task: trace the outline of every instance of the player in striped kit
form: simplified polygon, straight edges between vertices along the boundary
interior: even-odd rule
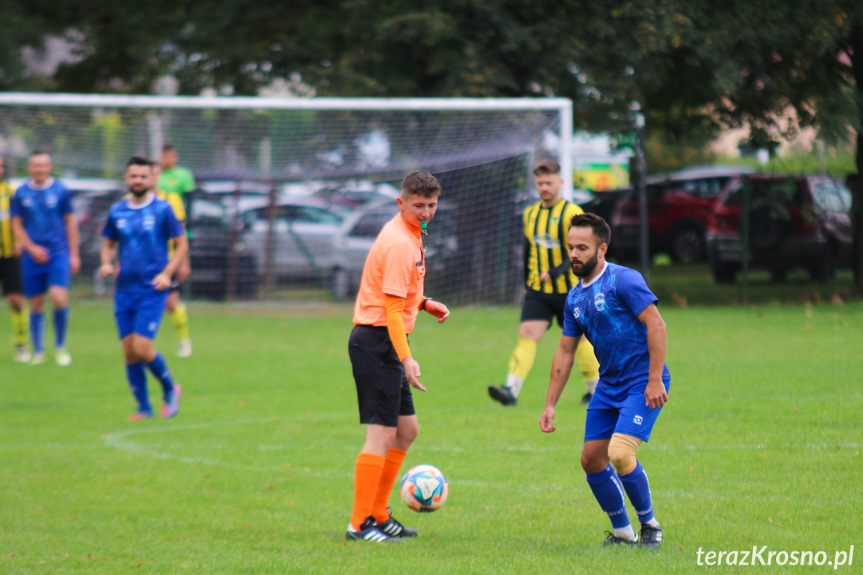
[[[509,370],[504,386],[488,386],[488,392],[491,397],[505,406],[515,405],[525,381],[533,365],[537,346],[554,319],[563,327],[563,309],[567,292],[579,281],[571,269],[566,254],[566,235],[571,217],[582,212],[579,206],[561,197],[561,188],[563,184],[558,163],[549,159],[538,162],[534,167],[535,183],[541,199],[524,211],[523,220],[525,242],[524,259],[526,293],[523,303],[517,345],[511,356]],[[586,390],[581,403],[589,403],[599,376],[599,365],[589,342],[583,340],[576,353]]]
[[[13,327],[15,352],[14,358],[16,362],[26,363],[30,361],[30,353],[28,347],[29,318],[26,313],[26,309],[22,286],[20,257],[22,246],[16,242],[12,229],[10,208],[14,191],[8,184],[4,177],[5,173],[5,159],[0,155],[0,284],[2,284],[2,294],[6,298],[10,308]]]

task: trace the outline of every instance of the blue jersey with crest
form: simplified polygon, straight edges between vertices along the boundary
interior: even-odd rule
[[[151,195],[145,204],[138,206],[131,204],[129,199],[124,199],[112,205],[102,235],[109,240],[118,242],[119,272],[116,285],[117,292],[137,293],[158,291],[150,284],[153,280],[166,266],[169,260],[168,253],[169,240],[184,235],[183,229],[176,217],[170,204]]]
[[[635,270],[607,262],[605,269],[586,287],[581,280],[568,294],[564,310],[563,336],[571,337],[586,336],[593,346],[600,365],[600,382],[619,388],[635,385],[647,385],[650,358],[647,343],[647,328],[636,317],[643,311],[658,300],[648,287],[640,273]],[[662,378],[666,382],[670,380],[668,368],[664,366]]]
[[[68,252],[69,248],[65,221],[64,216],[73,213],[71,195],[68,189],[61,183],[55,179],[51,178],[46,187],[40,189],[33,186],[33,182],[27,182],[19,187],[12,199],[10,210],[12,217],[20,217],[24,228],[33,243],[46,248],[51,256]]]

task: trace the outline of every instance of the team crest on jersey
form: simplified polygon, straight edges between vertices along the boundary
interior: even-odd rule
[[[155,224],[155,217],[151,215],[146,215],[143,219],[142,225],[143,229],[148,230],[152,229]]]
[[[46,206],[50,208],[56,207],[57,203],[57,196],[53,194],[51,194],[46,197]]]
[[[127,223],[127,220],[123,218],[119,218],[121,219],[118,219],[116,225],[118,229],[121,229],[125,227]]]
[[[604,293],[600,293],[595,296],[594,300],[595,308],[600,312],[604,310],[606,305]]]

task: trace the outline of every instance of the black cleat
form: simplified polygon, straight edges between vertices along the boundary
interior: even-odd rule
[[[641,525],[641,530],[638,544],[645,548],[655,549],[660,547],[663,539],[663,530],[659,527],[653,527],[647,524],[643,523]]]
[[[488,386],[488,392],[491,398],[505,406],[514,406],[517,402],[517,398],[514,396],[509,388],[504,386]]]
[[[637,534],[635,540],[630,540],[618,537],[617,537],[611,532],[606,532],[606,538],[601,545],[620,545],[625,546],[632,545],[636,545],[639,543]]]
[[[418,532],[415,528],[403,526],[402,524],[392,517],[392,510],[388,506],[387,511],[389,515],[389,519],[382,523],[377,523],[377,528],[382,532],[391,537],[401,538],[408,537],[418,537]]]
[[[587,392],[582,396],[581,400],[581,404],[583,405],[587,405],[590,403],[593,394],[589,392]]]
[[[373,517],[368,517],[361,526],[359,530],[355,529],[350,522],[346,532],[346,540],[361,540],[382,543],[387,542],[392,543],[396,543],[400,542],[399,538],[388,535],[380,530]]]

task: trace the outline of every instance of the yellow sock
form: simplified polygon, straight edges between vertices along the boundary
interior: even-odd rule
[[[519,338],[518,343],[510,359],[510,364],[509,373],[515,375],[522,381],[526,379],[533,365],[536,353],[537,342],[527,338]]]
[[[26,345],[29,340],[29,313],[25,310],[18,311],[12,310],[11,318],[12,320],[14,335],[14,345],[19,346]]]
[[[576,351],[576,356],[583,379],[586,385],[593,383],[595,387],[595,382],[599,377],[599,363],[596,358],[593,346],[586,338],[582,337]]]
[[[169,314],[176,333],[177,340],[185,340],[189,339],[189,335],[188,316],[186,306],[182,303],[177,306],[173,312]]]

